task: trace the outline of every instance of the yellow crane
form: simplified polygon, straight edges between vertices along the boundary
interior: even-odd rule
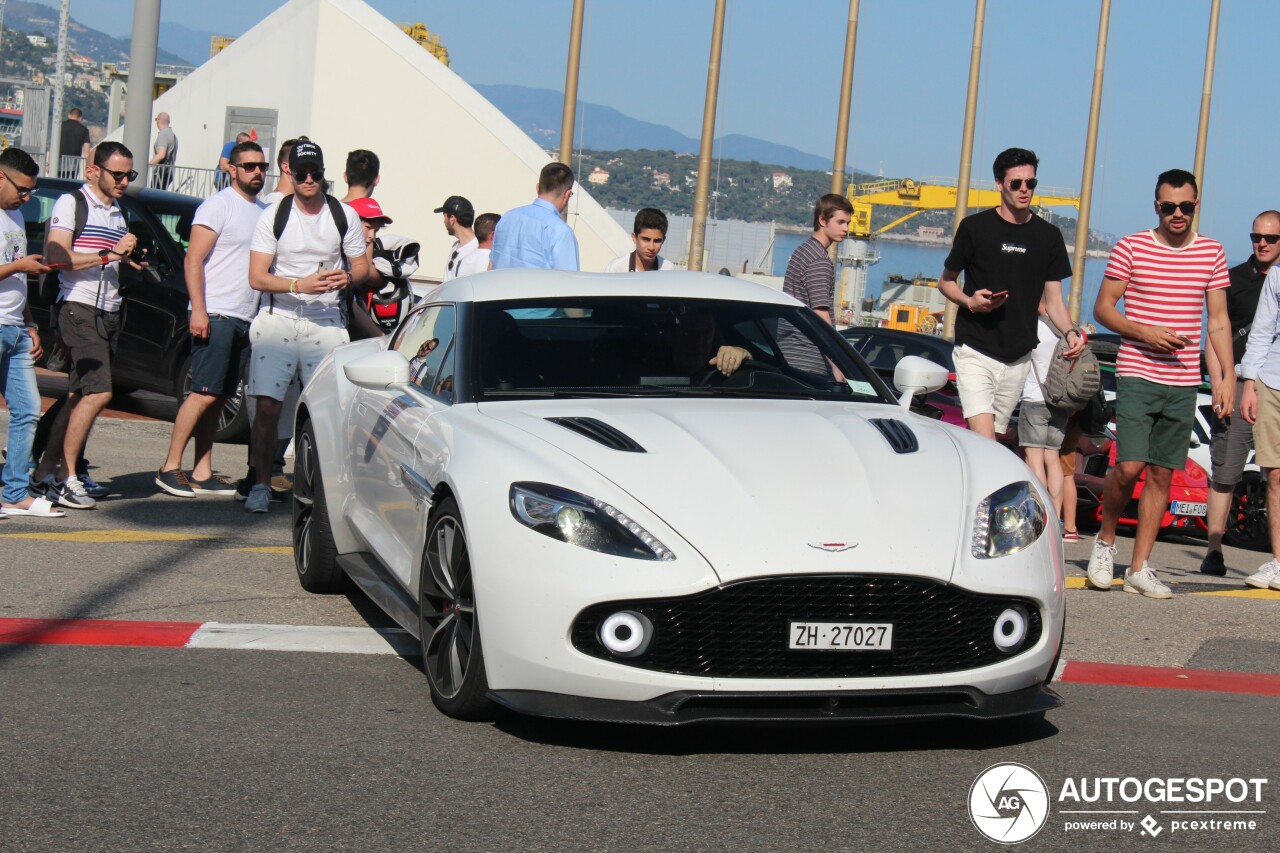
[[[958,197],[958,187],[955,179],[930,177],[919,180],[909,179],[886,180],[849,185],[847,195],[854,207],[850,228],[850,237],[866,239],[886,232],[927,210],[955,209]],[[1079,208],[1079,196],[1067,188],[1040,186],[1032,199],[1032,206],[1041,208],[1063,206]],[[968,208],[972,211],[995,207],[1000,203],[1000,193],[993,182],[973,181],[969,189]],[[871,213],[875,205],[913,208],[909,212],[878,229],[872,230]]]

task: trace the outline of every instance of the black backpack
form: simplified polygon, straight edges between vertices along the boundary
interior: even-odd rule
[[[346,261],[342,246],[348,226],[348,221],[340,201],[331,195],[325,193],[325,200],[334,222],[338,229],[339,239],[339,254],[345,269]],[[294,195],[287,195],[281,201],[277,209],[273,223],[273,232],[277,243],[281,238],[290,216],[293,207]],[[274,301],[274,294],[269,294],[269,313],[273,313]],[[346,313],[344,304],[344,314]]]
[[[59,270],[52,270],[41,277],[37,293],[40,300],[46,305],[53,306],[59,294],[60,286]],[[71,193],[75,203],[72,243],[82,234],[87,224],[88,214],[88,203],[81,188]],[[44,237],[44,253],[47,259],[51,227],[53,216],[45,222]],[[126,230],[128,223],[127,215],[121,205],[121,214],[125,216]]]
[[[1112,406],[1106,401],[1104,391],[1100,388],[1078,411],[1075,415],[1076,420],[1085,436],[1100,437],[1105,435],[1105,431],[1113,416]]]

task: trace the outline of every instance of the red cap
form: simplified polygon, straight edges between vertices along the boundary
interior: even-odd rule
[[[348,203],[357,213],[361,219],[372,220],[381,220],[386,224],[391,224],[391,218],[385,215],[377,201],[372,198],[367,197],[354,200]]]

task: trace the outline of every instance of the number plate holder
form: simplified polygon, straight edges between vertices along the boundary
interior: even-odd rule
[[[816,622],[790,622],[788,633],[788,650],[852,651],[892,651],[893,623],[838,623]]]
[[[1207,517],[1208,507],[1207,503],[1198,502],[1174,501],[1171,507],[1171,514],[1180,516]]]

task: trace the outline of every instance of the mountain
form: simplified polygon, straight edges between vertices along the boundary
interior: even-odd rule
[[[667,150],[679,153],[698,153],[700,141],[682,134],[670,127],[632,118],[611,107],[584,102],[580,107],[576,135],[581,147],[596,150],[637,149]],[[558,148],[564,93],[551,90],[503,84],[499,85],[474,85],[476,89],[537,142],[547,148]],[[831,170],[831,158],[811,154],[791,147],[737,134],[729,134],[717,139],[714,154],[726,158],[817,170]]]
[[[183,64],[197,66],[203,64],[209,57],[211,39],[214,33],[193,30],[181,25],[161,21],[159,29],[159,43],[166,50],[173,54],[187,58]]]
[[[115,38],[84,26],[71,17],[68,27],[68,44],[71,52],[90,57],[99,63],[109,61],[127,61],[130,53],[130,37]],[[48,37],[51,44],[56,42],[59,12],[56,7],[24,0],[11,0],[5,6],[4,27],[24,33],[42,34]],[[172,65],[188,65],[192,64],[181,57],[165,50],[158,50],[157,63]]]

